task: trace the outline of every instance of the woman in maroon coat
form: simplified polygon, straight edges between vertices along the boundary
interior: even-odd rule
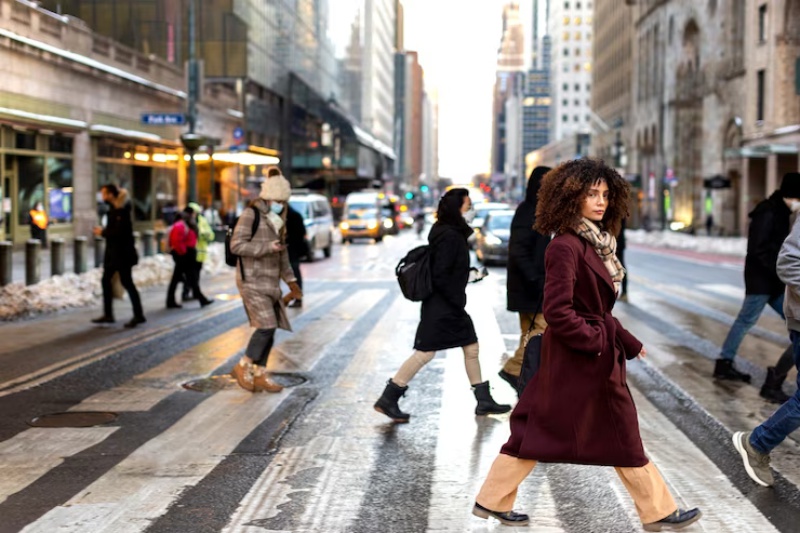
[[[511,417],[511,436],[493,465],[476,500],[473,514],[486,518],[493,516],[507,525],[523,525],[529,522],[528,515],[512,511],[518,486],[539,462],[614,466],[624,485],[631,495],[646,531],[678,530],[696,521],[702,516],[698,509],[685,511],[678,508],[658,470],[646,457],[641,443],[636,409],[626,382],[626,360],[647,355],[643,345],[611,315],[625,273],[615,254],[617,233],[627,212],[628,185],[616,172],[601,161],[583,159],[566,162],[545,176],[540,192],[536,216],[536,230],[545,235],[556,234],[545,254],[544,315],[548,325],[543,338],[540,368],[526,388]]]

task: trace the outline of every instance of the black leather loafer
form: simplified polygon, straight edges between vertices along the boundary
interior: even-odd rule
[[[505,525],[512,526],[524,526],[529,524],[529,518],[528,514],[518,513],[514,511],[502,512],[497,512],[486,508],[475,502],[472,512],[472,514],[481,518],[487,519],[491,516],[495,518]]]
[[[679,509],[665,518],[656,522],[643,525],[644,530],[650,532],[675,531],[683,529],[696,522],[702,517],[702,513],[697,507],[688,511]]]

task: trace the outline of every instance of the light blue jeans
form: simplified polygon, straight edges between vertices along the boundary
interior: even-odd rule
[[[776,411],[770,418],[755,429],[750,438],[750,443],[754,449],[762,453],[768,453],[778,445],[791,433],[800,427],[800,373],[798,373],[797,381],[798,389],[793,396]],[[795,365],[800,372],[800,332],[790,330]]]
[[[783,311],[784,294],[782,292],[779,296],[771,297],[770,295],[752,294],[746,294],[742,307],[729,332],[723,344],[721,355],[723,359],[733,360],[744,338],[749,331],[757,322],[765,306],[769,304],[781,317],[785,319]]]

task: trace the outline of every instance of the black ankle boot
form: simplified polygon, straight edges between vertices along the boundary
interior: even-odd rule
[[[510,411],[512,406],[505,404],[499,404],[495,402],[491,395],[489,387],[489,381],[484,382],[473,386],[473,390],[477,403],[475,411],[475,415],[498,414],[502,414]]]
[[[782,387],[784,377],[776,375],[774,367],[768,367],[768,372],[764,383],[760,391],[760,396],[772,403],[778,404],[782,404],[789,400],[790,396],[783,392]]]
[[[398,400],[404,395],[408,388],[407,386],[401,387],[395,383],[390,379],[387,383],[382,395],[374,405],[374,409],[379,412],[384,414],[397,423],[408,423],[410,415],[401,411],[398,405]]]
[[[751,375],[738,371],[733,365],[733,361],[728,359],[721,358],[716,360],[716,362],[713,377],[717,379],[735,381],[739,381],[747,383],[750,383],[751,379]]]

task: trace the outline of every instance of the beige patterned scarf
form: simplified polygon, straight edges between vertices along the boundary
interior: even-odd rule
[[[625,270],[615,254],[617,245],[616,238],[608,232],[602,231],[595,223],[583,217],[576,229],[576,233],[591,244],[601,259],[612,278],[617,295],[620,295],[621,283],[625,275]]]

